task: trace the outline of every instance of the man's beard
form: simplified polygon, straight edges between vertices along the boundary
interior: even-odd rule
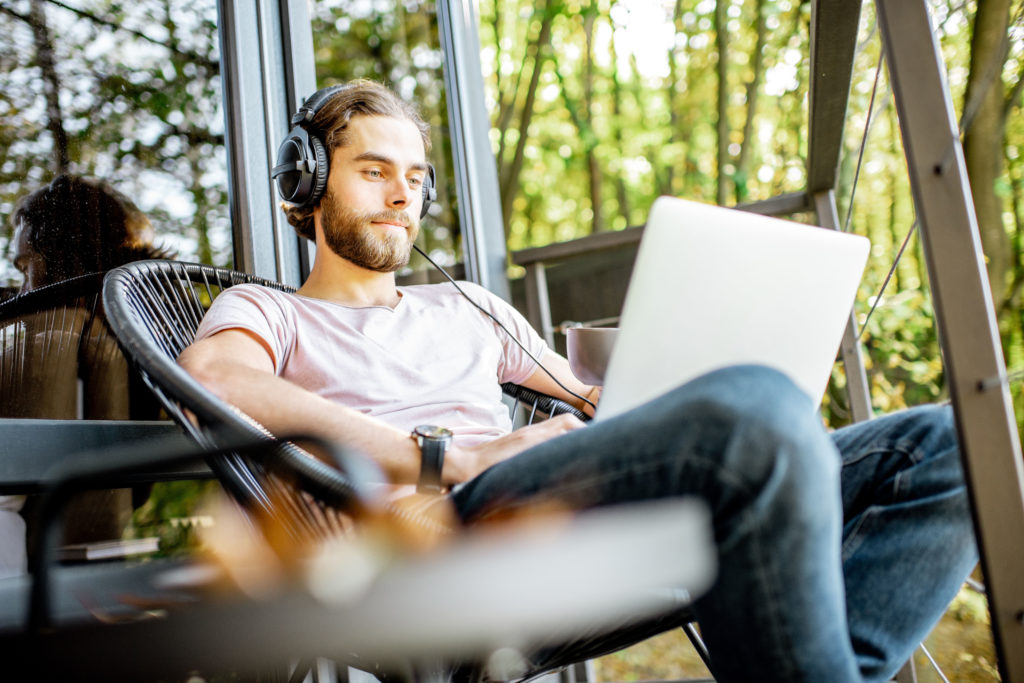
[[[408,263],[412,246],[418,232],[418,223],[412,221],[406,212],[399,210],[385,210],[370,213],[362,212],[340,204],[329,192],[321,200],[321,225],[326,243],[334,253],[360,267],[379,272],[394,272]],[[388,222],[409,225],[406,239],[388,228],[382,236],[371,226],[371,222]]]

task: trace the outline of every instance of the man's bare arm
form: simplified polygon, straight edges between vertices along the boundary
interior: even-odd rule
[[[202,384],[226,401],[258,421],[275,434],[301,433],[313,435],[350,447],[370,456],[377,462],[392,481],[399,483],[414,482],[419,472],[419,449],[408,434],[356,411],[330,401],[276,375],[272,358],[258,337],[241,329],[229,329],[210,336],[185,349],[178,359],[179,364]]]
[[[178,361],[192,376],[222,399],[235,406],[276,434],[301,433],[313,435],[347,446],[373,458],[393,483],[414,483],[418,479],[420,467],[420,449],[407,433],[361,413],[321,397],[275,374],[272,357],[258,336],[241,329],[228,329],[201,340],[183,351]],[[582,425],[578,420],[560,418],[522,429],[488,443],[468,448],[452,446],[446,455],[442,479],[447,485],[471,479],[488,467],[546,440]]]

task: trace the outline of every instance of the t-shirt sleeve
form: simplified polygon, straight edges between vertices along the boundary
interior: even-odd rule
[[[294,332],[295,326],[289,319],[289,312],[277,294],[256,285],[241,284],[229,288],[217,297],[199,325],[196,336],[197,341],[229,329],[241,329],[252,333],[262,340],[272,358],[275,372],[279,374],[295,343]]]
[[[462,283],[463,287],[469,287],[468,293],[487,310],[494,315],[501,324],[522,343],[533,357],[539,360],[548,347],[545,341],[526,319],[513,307],[501,298],[482,287],[473,283]],[[498,369],[499,382],[522,383],[533,373],[537,366],[536,362],[514,341],[508,335],[492,322],[493,331],[502,347],[502,352]]]

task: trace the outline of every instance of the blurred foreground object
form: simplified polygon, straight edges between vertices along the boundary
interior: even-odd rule
[[[490,661],[502,678],[518,673],[518,654],[539,643],[571,636],[576,630],[685,605],[710,585],[715,571],[709,517],[702,504],[687,499],[555,517],[549,525],[536,518],[465,532],[430,552],[406,551],[371,534],[324,543],[322,551],[296,563],[294,571],[281,571],[256,600],[237,592],[173,610],[164,618],[124,624],[76,628],[13,639],[14,671],[31,671],[38,676],[102,674],[104,680],[124,680],[152,676],[171,677],[191,671],[265,671],[290,658],[326,657],[344,663],[357,659],[403,670],[438,661]],[[241,564],[227,570],[233,577],[246,572],[245,562],[263,563],[268,555],[249,551],[235,557]]]

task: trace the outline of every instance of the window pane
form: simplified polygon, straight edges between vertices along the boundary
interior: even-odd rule
[[[462,259],[459,229],[459,217],[454,188],[451,144],[435,2],[431,0],[319,0],[311,9],[318,86],[322,87],[356,78],[369,78],[389,85],[404,99],[414,103],[431,128],[432,142],[431,161],[437,171],[437,191],[438,197],[422,227],[418,244],[442,265],[451,265]],[[431,268],[414,253],[411,270]]]
[[[7,257],[0,265],[0,285],[21,285],[22,278],[12,266],[14,226],[11,219],[18,201],[63,173],[99,179],[133,202],[151,222],[152,230],[135,231],[129,238],[137,242],[151,241],[181,258],[225,265],[231,260],[231,249],[215,0],[137,0],[128,4],[111,0],[82,0],[60,4],[29,0],[15,0],[0,7],[0,31],[5,37],[0,47],[0,253]],[[63,276],[75,275],[75,268],[95,269],[96,259],[85,259],[80,263],[50,268]],[[79,230],[78,240],[122,240],[107,231],[101,237],[94,227]],[[72,225],[57,226],[71,240]],[[79,244],[80,250],[96,250],[96,244]]]
[[[100,272],[139,258],[169,255],[226,266],[231,259],[216,0],[76,0],[72,3],[17,0],[0,5],[0,188],[0,285],[8,296],[20,290],[28,295],[0,312],[0,417],[129,419],[156,417],[156,408],[128,369],[98,305]]]

